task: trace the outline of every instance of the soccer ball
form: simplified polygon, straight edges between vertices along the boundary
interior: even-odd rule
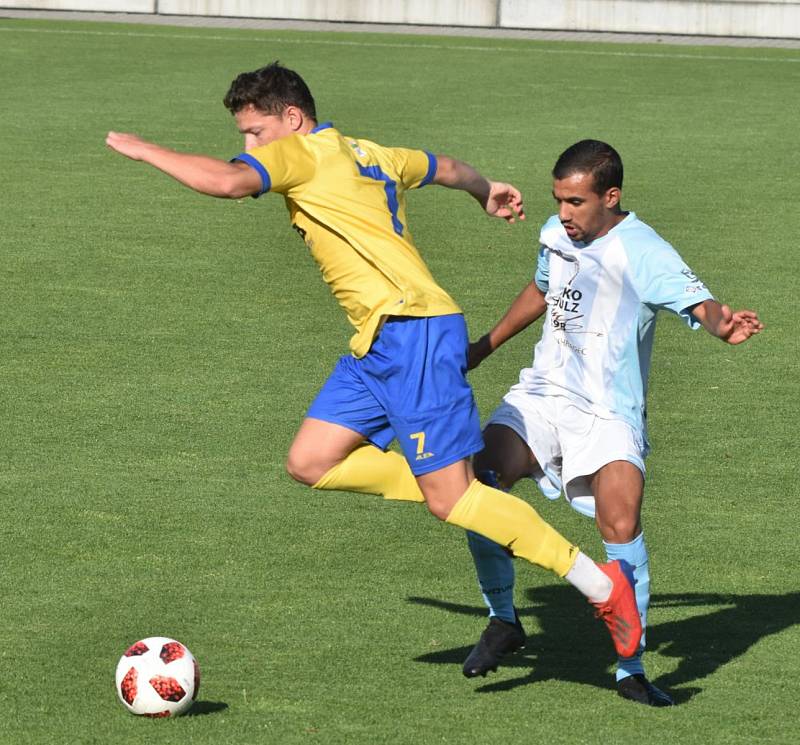
[[[121,656],[116,669],[116,691],[123,705],[132,713],[152,717],[163,717],[174,716],[184,713],[194,701],[199,691],[200,675],[199,666],[190,651],[180,642],[164,637],[151,637],[136,642]]]

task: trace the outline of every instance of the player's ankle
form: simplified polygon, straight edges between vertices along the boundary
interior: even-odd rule
[[[607,601],[613,589],[613,582],[598,566],[595,562],[580,551],[572,567],[565,577],[568,582],[574,586],[592,603],[602,603]]]

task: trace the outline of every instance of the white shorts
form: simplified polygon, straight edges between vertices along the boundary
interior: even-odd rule
[[[625,421],[601,418],[580,408],[564,397],[538,395],[518,389],[512,389],[489,418],[485,426],[494,424],[508,426],[528,444],[541,469],[531,476],[549,499],[557,499],[562,491],[572,507],[582,514],[595,517],[595,505],[588,478],[606,464],[618,460],[630,461],[644,474],[647,448],[643,435]]]

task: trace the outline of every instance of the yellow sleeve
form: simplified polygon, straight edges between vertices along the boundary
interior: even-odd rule
[[[399,148],[391,148],[396,172],[405,189],[421,188],[431,182],[436,173],[437,163],[436,156],[428,151]]]
[[[304,144],[301,136],[292,135],[275,141],[267,145],[252,149],[235,157],[234,159],[246,163],[255,169],[261,177],[262,187],[260,194],[270,191],[285,194],[293,188],[309,181],[315,174],[317,163],[313,154]]]

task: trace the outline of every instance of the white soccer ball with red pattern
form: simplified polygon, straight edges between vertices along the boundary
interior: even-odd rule
[[[151,637],[136,642],[120,658],[116,671],[116,691],[123,705],[132,713],[152,717],[164,717],[181,715],[192,705],[199,691],[200,677],[199,667],[193,655],[182,643],[166,637]]]

